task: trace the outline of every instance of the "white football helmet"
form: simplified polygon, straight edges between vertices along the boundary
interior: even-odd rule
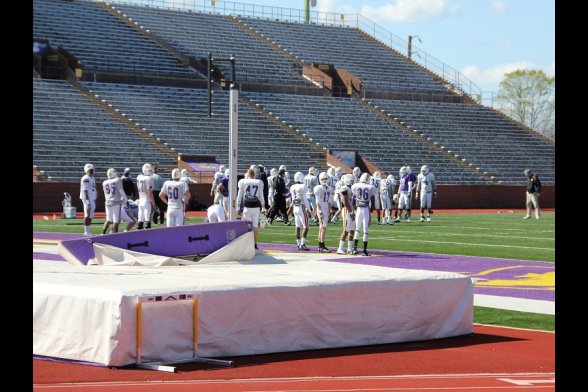
[[[319,176],[319,179],[320,183],[325,184],[327,183],[329,177],[327,173],[325,172],[321,172]]]
[[[391,174],[390,173],[387,177],[387,180],[394,180],[394,176]]]
[[[340,179],[343,173],[343,171],[341,167],[336,167],[335,169],[335,173]]]
[[[249,169],[250,169],[254,171],[254,175],[258,175],[259,173],[259,167],[256,165],[251,165]]]
[[[360,182],[368,184],[370,180],[370,175],[367,173],[363,173],[360,178]]]
[[[230,173],[230,169],[227,168],[224,173],[225,176],[228,177]]]
[[[402,166],[399,171],[399,176],[401,177],[405,175],[406,173],[407,175],[407,170],[406,166]]]
[[[189,173],[188,173],[187,169],[182,169],[181,172],[181,177],[189,177]]]
[[[149,176],[153,174],[153,168],[151,164],[147,163],[145,163],[142,168],[142,171],[143,175]]]
[[[258,226],[262,228],[266,228],[269,226],[269,222],[267,217],[266,214],[262,213],[260,213],[259,216]]]
[[[351,174],[346,174],[343,179],[343,181],[344,185],[349,186],[349,187],[353,185],[354,181],[354,176]]]
[[[308,172],[308,174],[310,174],[314,176],[318,175],[317,174],[317,169],[314,167],[309,167]]]
[[[412,170],[410,166],[406,166],[406,168],[407,174],[411,174],[412,172]]]
[[[304,176],[302,172],[296,172],[294,176],[294,182],[299,183],[303,183],[304,181]]]
[[[84,171],[87,175],[89,170],[93,170],[94,168],[94,167],[91,163],[87,163],[84,167]]]
[[[107,171],[107,178],[110,179],[115,178],[117,177],[117,173],[115,169],[113,168],[109,168]]]
[[[429,172],[429,170],[428,165],[423,165],[421,168],[421,173],[425,175]]]
[[[335,168],[331,166],[327,171],[327,173],[328,175],[334,177],[336,173]]]
[[[179,180],[181,176],[181,173],[179,169],[178,168],[174,168],[171,173],[171,178],[174,180]]]
[[[353,170],[353,174],[354,176],[359,178],[361,174],[361,169],[358,167],[354,167]]]
[[[377,172],[374,172],[373,177],[377,179],[381,179],[381,175],[379,171],[375,171]]]
[[[270,168],[270,176],[276,177],[277,175],[278,177],[278,170],[276,168],[272,168],[271,170]]]
[[[218,171],[222,173],[224,173],[225,169],[225,165],[223,164],[222,163],[219,167]]]

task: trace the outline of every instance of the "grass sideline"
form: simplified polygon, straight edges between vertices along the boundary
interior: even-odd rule
[[[413,214],[411,223],[402,222],[391,225],[377,225],[375,214],[370,227],[369,248],[376,249],[462,255],[555,262],[555,212],[544,212],[541,219],[522,220],[522,214],[516,213],[443,214],[434,215],[431,223],[420,223],[418,211]],[[555,327],[555,316],[480,307],[474,307],[474,323],[487,324],[554,331]],[[295,244],[295,226],[286,226],[281,222],[275,222],[272,226],[260,230],[259,242],[266,243]],[[48,220],[33,220],[33,231],[64,232],[83,233],[83,219],[53,219]],[[338,245],[338,238],[341,232],[341,223],[328,226],[326,245],[332,248]],[[317,245],[318,226],[311,226],[307,241],[308,246],[312,249]],[[97,235],[101,232],[104,219],[93,219],[92,233]],[[187,218],[187,224],[203,223],[204,218]]]

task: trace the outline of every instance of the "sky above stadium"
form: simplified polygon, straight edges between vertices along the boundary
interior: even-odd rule
[[[478,85],[482,91],[497,91],[505,73],[520,69],[541,69],[549,75],[555,75],[555,0],[317,0],[317,6],[310,11],[330,12],[350,14],[358,13],[406,40],[409,35],[418,35],[422,41],[414,40],[412,44],[456,69]],[[280,7],[303,9],[303,0],[243,0],[238,2]]]

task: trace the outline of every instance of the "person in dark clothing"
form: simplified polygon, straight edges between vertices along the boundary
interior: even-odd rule
[[[540,214],[539,197],[541,190],[541,183],[537,175],[533,173],[530,169],[526,169],[523,174],[527,177],[526,204],[527,211],[526,216],[522,219],[529,219],[531,214],[531,208],[534,207],[536,219],[540,219]]]
[[[263,182],[264,186],[263,193],[264,201],[266,206],[269,206],[268,199],[269,186],[268,181],[267,174],[266,174],[264,166],[261,164],[258,165],[259,172],[255,175],[255,179],[259,179]]]
[[[138,197],[136,194],[134,185],[130,173],[130,168],[125,168],[123,173],[122,180],[123,189],[128,199],[132,200],[136,200]]]
[[[286,188],[285,177],[286,169],[280,169],[276,181],[274,197],[274,203],[270,211],[268,218],[270,224],[272,223],[279,211],[283,215],[284,224],[289,226],[291,224],[288,220],[288,217],[286,203]]]

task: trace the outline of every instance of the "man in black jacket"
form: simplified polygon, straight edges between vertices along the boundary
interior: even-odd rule
[[[535,209],[535,213],[536,219],[540,219],[540,214],[539,197],[541,190],[541,183],[537,175],[533,173],[530,169],[524,170],[524,174],[527,178],[526,203],[527,215],[522,219],[529,219],[531,214],[531,207],[533,206]]]
[[[269,214],[268,219],[270,224],[272,223],[279,211],[283,215],[284,224],[289,226],[291,224],[288,220],[288,217],[286,203],[286,192],[285,177],[286,169],[280,169],[276,181],[274,199],[274,203]]]

